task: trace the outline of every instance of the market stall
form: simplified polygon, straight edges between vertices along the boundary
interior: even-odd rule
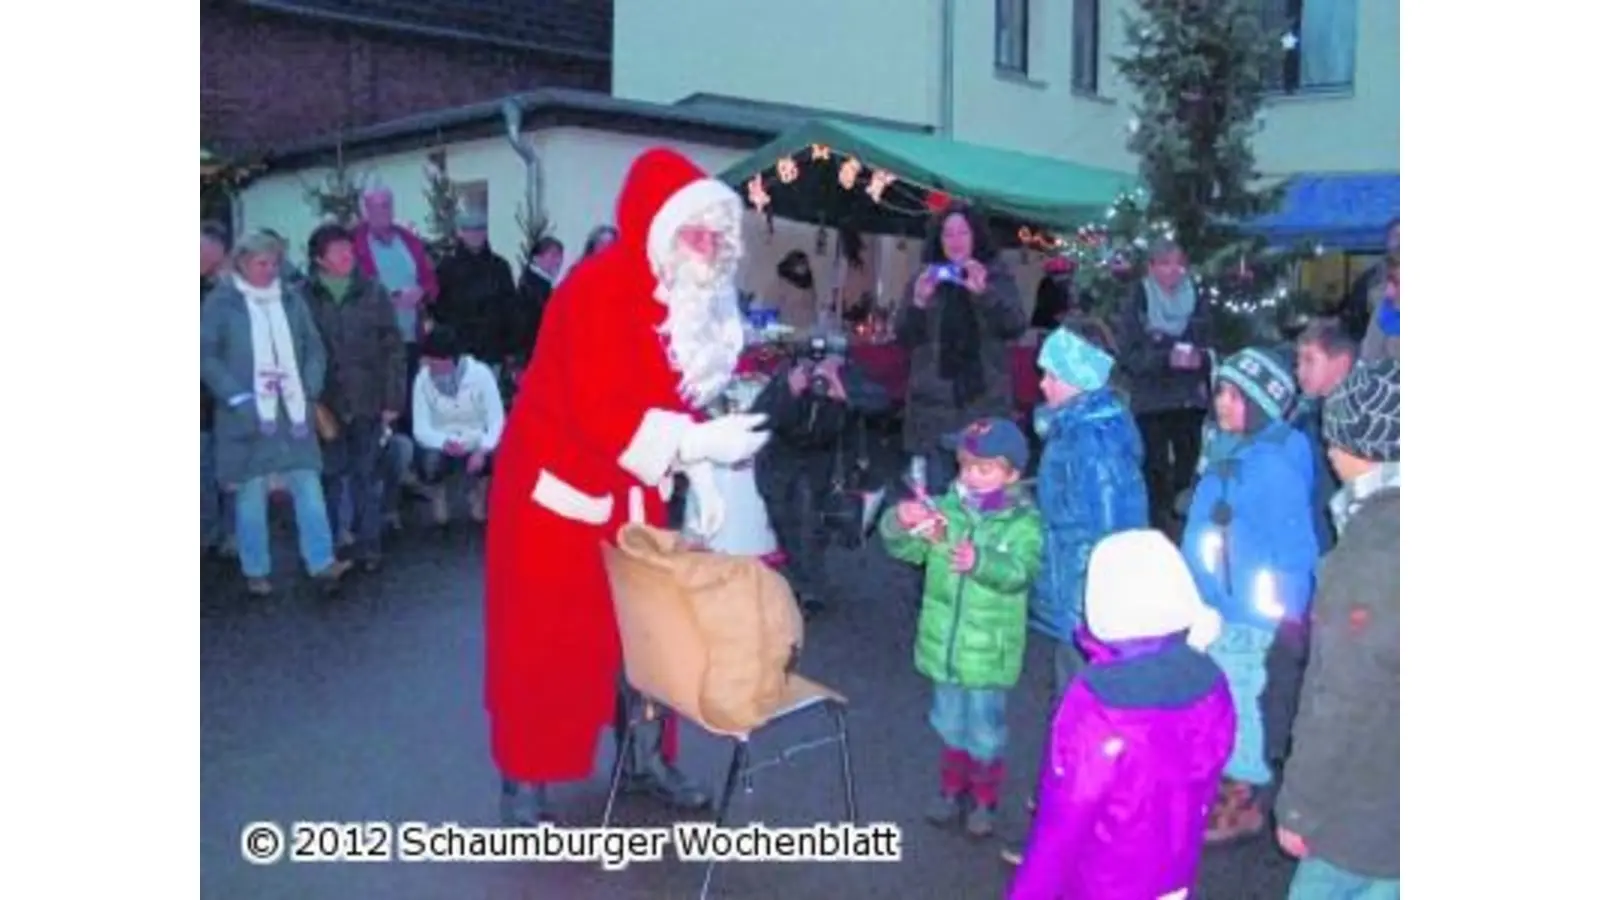
[[[740,190],[752,210],[763,218],[770,232],[777,220],[818,226],[816,253],[824,258],[827,287],[818,294],[820,328],[848,341],[852,358],[897,399],[903,399],[910,361],[895,343],[892,325],[906,287],[917,270],[921,240],[931,216],[957,198],[982,208],[1000,245],[1020,254],[1030,254],[1044,237],[1100,218],[1110,202],[1135,181],[1132,175],[1078,165],[1067,161],[968,143],[925,133],[820,118],[787,132],[720,174],[722,179]],[[846,234],[871,236],[870,270],[876,274],[864,299],[847,290],[841,248]],[[1020,407],[1032,406],[1037,393],[1032,346],[1018,346],[1014,352],[1014,381]]]

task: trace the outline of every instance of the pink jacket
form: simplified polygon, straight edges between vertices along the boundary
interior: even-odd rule
[[[423,291],[422,304],[432,304],[437,298],[439,291],[437,275],[426,246],[411,230],[396,224],[394,229],[410,253],[416,265],[419,285]],[[352,228],[353,249],[357,267],[369,279],[378,280],[376,265],[369,246],[370,228],[364,221]]]
[[[1182,635],[1110,646],[1099,644],[1080,630],[1079,643],[1090,656],[1090,665],[1070,684],[1055,715],[1048,750],[1040,776],[1038,811],[1025,855],[1009,893],[1010,900],[1148,900],[1187,896],[1197,877],[1206,817],[1234,741],[1235,713],[1223,674],[1209,658],[1185,645]]]

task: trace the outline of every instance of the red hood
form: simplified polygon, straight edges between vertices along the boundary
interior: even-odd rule
[[[619,233],[617,244],[625,246],[629,253],[645,258],[652,222],[671,197],[689,184],[707,177],[705,172],[681,154],[666,148],[653,148],[640,155],[630,168],[618,197],[616,217]]]

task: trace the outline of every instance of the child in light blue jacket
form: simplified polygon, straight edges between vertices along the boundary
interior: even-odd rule
[[[1319,553],[1313,517],[1313,451],[1304,435],[1284,420],[1298,393],[1292,368],[1265,349],[1251,348],[1226,359],[1218,372],[1214,401],[1216,425],[1227,437],[1225,452],[1215,453],[1194,489],[1181,547],[1205,602],[1223,615],[1223,634],[1209,651],[1227,676],[1238,716],[1237,739],[1227,766],[1222,794],[1212,808],[1208,839],[1215,842],[1255,833],[1266,825],[1261,794],[1274,780],[1267,758],[1261,700],[1267,685],[1267,657],[1279,627],[1299,627],[1307,618]]]

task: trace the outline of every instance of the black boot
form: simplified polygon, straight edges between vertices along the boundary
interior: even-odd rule
[[[500,809],[502,824],[507,827],[535,827],[542,823],[550,823],[556,820],[549,814],[546,786],[542,784],[502,779]]]
[[[626,792],[648,792],[671,806],[685,810],[700,810],[710,805],[710,793],[685,775],[662,756],[661,746],[664,724],[658,713],[654,719],[641,722],[634,727],[631,750],[623,762],[622,789]],[[619,692],[617,718],[614,729],[618,752],[622,748],[624,732],[630,711],[629,700]]]

